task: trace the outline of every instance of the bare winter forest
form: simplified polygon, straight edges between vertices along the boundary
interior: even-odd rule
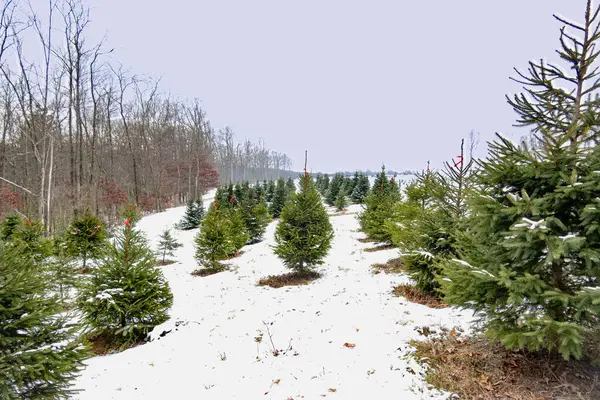
[[[118,61],[112,49],[105,46],[103,42],[92,43],[85,38],[90,22],[90,10],[81,0],[49,0],[45,7],[33,7],[31,3],[6,0],[2,4],[0,24],[0,107],[1,129],[0,156],[0,214],[17,211],[32,219],[41,219],[49,232],[64,227],[73,216],[87,209],[111,221],[126,204],[137,204],[143,211],[161,210],[197,197],[219,183],[261,180],[290,175],[291,161],[287,155],[269,150],[263,142],[237,141],[231,128],[214,129],[198,99],[182,99],[162,91],[160,79],[137,75],[148,71],[132,71]]]

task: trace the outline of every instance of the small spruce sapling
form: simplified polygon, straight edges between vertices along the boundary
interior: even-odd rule
[[[167,256],[172,257],[174,256],[174,251],[180,247],[182,247],[182,244],[178,242],[171,234],[170,230],[167,229],[160,235],[157,249],[157,253],[161,258],[161,263],[165,264]]]

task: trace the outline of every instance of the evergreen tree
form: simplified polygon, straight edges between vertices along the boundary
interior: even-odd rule
[[[275,187],[275,182],[271,180],[268,183],[266,191],[266,201],[270,203],[274,200],[273,199],[275,193],[276,185]]]
[[[136,205],[131,204],[127,204],[122,210],[119,216],[125,220],[129,220],[131,225],[134,226],[142,218],[142,214],[138,206]]]
[[[200,198],[196,199],[195,202],[195,209],[196,215],[199,221],[202,219],[205,213],[204,201],[203,200],[201,196]]]
[[[386,227],[386,223],[393,220],[394,211],[394,206],[397,202],[397,197],[390,189],[394,187],[391,186],[386,174],[384,166],[381,172],[375,181],[372,192],[363,200],[365,205],[363,211],[359,216],[359,221],[361,229],[370,238],[382,242],[391,243],[392,236]]]
[[[282,210],[281,219],[276,229],[275,237],[276,245],[274,249],[275,254],[282,259],[286,267],[298,272],[306,272],[323,263],[323,259],[327,254],[330,248],[333,235],[333,229],[326,211],[322,203],[321,198],[309,174],[300,177],[300,191],[292,197]]]
[[[228,218],[230,223],[229,228],[228,236],[233,244],[234,249],[233,253],[228,254],[228,256],[235,256],[240,251],[242,247],[246,245],[249,239],[248,233],[243,216],[242,211],[238,208],[227,210],[226,218]]]
[[[348,201],[346,195],[345,188],[342,186],[339,191],[337,195],[337,197],[335,201],[335,206],[338,211],[343,211],[348,205]]]
[[[12,236],[18,229],[22,223],[22,219],[19,215],[15,214],[10,214],[5,217],[0,226],[0,240],[5,241],[5,242],[10,240]]]
[[[4,399],[51,399],[67,398],[74,393],[71,387],[72,382],[83,366],[82,362],[86,355],[83,348],[75,341],[76,327],[68,323],[66,317],[59,315],[63,311],[59,299],[49,294],[49,280],[40,273],[34,259],[19,246],[4,246],[0,245],[0,396]]]
[[[351,198],[354,203],[359,204],[363,204],[365,197],[369,194],[370,185],[368,177],[364,174],[360,174],[357,182],[351,194]]]
[[[252,197],[255,203],[261,202],[265,200],[265,188],[257,181],[255,188],[253,192],[253,196]]]
[[[166,256],[174,257],[174,252],[177,248],[182,247],[182,244],[178,242],[171,234],[170,230],[168,228],[160,235],[157,250],[157,255],[162,256],[162,263],[165,263]]]
[[[202,209],[199,209],[199,204],[191,199],[187,204],[186,210],[184,215],[182,219],[178,225],[178,228],[184,230],[189,230],[193,229],[198,228],[204,211],[202,205]],[[202,202],[200,200],[200,205]]]
[[[157,325],[168,319],[168,310],[172,305],[173,297],[167,282],[156,264],[156,260],[143,234],[126,223],[125,227],[115,238],[113,243],[109,244],[99,267],[88,281],[82,285],[78,302],[83,315],[83,320],[92,334],[104,334],[116,344],[130,344],[142,339]]]
[[[329,191],[330,182],[330,178],[328,174],[327,173],[323,175],[321,182],[321,186],[318,188],[321,195],[326,196],[328,189]]]
[[[286,182],[286,190],[288,198],[291,194],[296,192],[296,186],[292,178],[288,178],[288,179]]]
[[[281,212],[286,202],[287,198],[287,192],[285,186],[285,182],[281,177],[277,181],[277,185],[273,196],[271,204],[270,211],[274,218],[279,218]]]
[[[34,221],[27,219],[20,221],[19,225],[13,230],[7,243],[10,246],[17,246],[21,248],[23,252],[34,258],[35,262],[41,266],[42,262],[52,253],[52,244],[49,239],[44,238],[44,225],[39,221]]]
[[[233,196],[234,194],[234,206],[237,206],[242,203],[245,199],[247,191],[248,188],[246,183],[242,184],[239,183],[235,185]]]
[[[600,327],[600,234],[598,228],[600,224],[600,149],[596,146],[600,123],[597,114],[596,94],[600,88],[597,65],[598,47],[594,45],[600,38],[597,10],[593,11],[588,0],[584,26],[561,20],[568,27],[561,30],[561,48],[558,53],[568,68],[560,69],[544,62],[529,64],[529,75],[519,72],[526,93],[507,99],[519,116],[519,124],[531,126],[537,137],[535,146],[518,146],[500,136],[490,146],[488,156],[477,175],[476,182],[482,193],[472,199],[468,227],[460,237],[460,259],[445,264],[446,279],[441,282],[447,300],[453,304],[474,309],[482,317],[481,321],[488,335],[499,340],[509,349],[546,350],[558,352],[565,358],[582,356],[582,339],[587,331],[597,331]],[[583,38],[569,31],[573,27]]]
[[[53,257],[47,260],[46,264],[50,279],[52,289],[59,293],[61,301],[65,303],[69,298],[70,289],[76,286],[78,282],[77,275],[78,264],[74,262],[73,258],[65,237],[68,233],[66,231],[64,237],[55,237],[53,245]]]
[[[330,206],[334,206],[337,198],[338,193],[343,185],[344,181],[344,176],[340,173],[336,173],[331,181],[326,197],[325,202]]]
[[[263,200],[260,200],[256,202],[246,201],[242,206],[241,211],[248,236],[248,244],[258,243],[262,240],[267,226],[270,220],[270,216],[268,208]]]
[[[83,264],[85,270],[88,258],[95,258],[99,256],[105,244],[106,237],[104,223],[97,217],[87,212],[79,218],[74,218],[65,236],[65,243],[71,255],[82,258]]]
[[[221,186],[217,188],[215,195],[214,200],[219,208],[227,207],[229,203],[228,198],[227,190],[225,187]]]
[[[224,267],[218,262],[225,259],[236,252],[236,246],[231,237],[232,224],[227,215],[227,209],[217,209],[214,204],[202,220],[200,230],[195,238],[196,251],[195,257],[199,265],[207,269],[221,269]]]
[[[345,191],[346,195],[350,195],[352,192],[354,188],[355,182],[354,178],[356,178],[356,173],[354,177],[345,177],[343,186]]]

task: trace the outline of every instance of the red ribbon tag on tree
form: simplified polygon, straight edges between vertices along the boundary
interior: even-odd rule
[[[457,156],[459,160],[460,161],[457,161],[454,165],[455,167],[459,167],[457,166],[463,163],[463,156]]]
[[[127,218],[125,222],[125,226],[127,227],[131,227],[131,223],[130,218]]]

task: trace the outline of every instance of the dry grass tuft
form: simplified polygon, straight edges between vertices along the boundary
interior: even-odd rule
[[[216,274],[220,272],[225,271],[228,269],[226,266],[221,265],[221,266],[213,268],[202,268],[195,270],[191,273],[191,275],[200,277],[204,277]]]
[[[531,400],[572,399],[588,400],[600,399],[600,367],[594,366],[588,361],[565,361],[558,356],[545,353],[508,352],[500,343],[477,337],[463,339],[458,337],[453,329],[441,337],[412,343],[416,348],[416,357],[424,364],[428,364],[427,382],[438,388],[458,394],[461,399],[493,400],[502,399]]]
[[[274,288],[280,288],[286,286],[293,286],[304,285],[308,284],[322,276],[323,275],[315,271],[308,271],[304,272],[293,272],[285,274],[279,275],[273,275],[263,278],[258,281],[258,286],[268,286]]]
[[[395,296],[399,296],[404,297],[409,301],[420,304],[425,305],[431,308],[443,308],[448,307],[448,305],[435,296],[423,292],[411,285],[403,284],[394,288],[392,292]]]
[[[372,265],[375,274],[382,272],[387,273],[399,273],[404,271],[404,268],[401,262],[401,258],[399,257],[388,260],[386,263]]]
[[[365,252],[374,252],[391,249],[395,248],[396,247],[392,244],[381,244],[376,246],[364,249]]]

